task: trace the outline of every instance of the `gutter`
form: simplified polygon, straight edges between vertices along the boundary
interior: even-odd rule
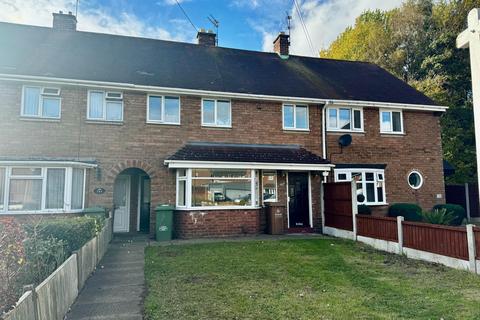
[[[291,102],[313,104],[324,104],[329,103],[335,105],[351,106],[374,107],[395,109],[414,110],[440,112],[444,112],[449,108],[445,106],[434,105],[408,104],[366,101],[346,100],[324,99],[315,98],[295,97],[255,94],[226,92],[190,89],[138,85],[130,83],[122,83],[99,81],[82,80],[40,76],[33,76],[4,74],[0,73],[0,80],[11,81],[27,81],[45,84],[62,84],[89,87],[110,89],[160,93],[192,95],[198,95],[207,97],[228,98],[249,99],[269,101]]]

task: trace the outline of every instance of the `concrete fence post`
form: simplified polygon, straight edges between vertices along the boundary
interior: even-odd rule
[[[467,235],[468,252],[469,258],[469,270],[474,273],[476,273],[477,272],[476,267],[476,255],[475,236],[473,228],[475,226],[471,224],[467,224],[469,225],[466,225]]]
[[[353,233],[354,241],[357,241],[357,222],[356,217],[358,213],[357,198],[356,194],[357,190],[356,186],[356,182],[353,180],[351,183],[352,204],[352,209],[353,229]]]
[[[404,217],[402,216],[397,216],[397,224],[398,242],[398,254],[403,255],[403,240],[404,242],[403,235],[403,229],[402,225],[404,220]]]

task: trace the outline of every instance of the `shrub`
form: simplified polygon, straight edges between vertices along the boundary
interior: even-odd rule
[[[421,215],[422,209],[417,204],[409,203],[399,203],[395,204],[392,204],[389,208],[388,212],[388,216],[393,217],[402,216],[408,221],[422,221],[422,217]]]
[[[360,204],[362,205],[358,205],[358,210],[357,208],[358,214],[367,215],[371,215],[372,211],[371,212],[371,208],[364,204]]]
[[[25,263],[25,252],[23,242],[25,238],[25,234],[20,226],[11,218],[1,220],[0,227],[0,315],[4,312],[8,311],[15,303],[20,293],[22,282],[18,279]]]
[[[445,209],[453,215],[453,218],[451,222],[451,225],[457,225],[455,226],[461,225],[463,221],[466,217],[466,212],[464,208],[462,206],[454,204],[438,204],[440,205],[435,205],[432,210],[443,209]]]
[[[454,214],[450,211],[447,211],[447,209],[443,208],[439,209],[435,209],[431,211],[424,211],[421,213],[422,219],[424,222],[433,224],[444,225],[451,225],[452,222],[455,218]]]
[[[47,240],[53,238],[57,240],[63,241],[65,248],[65,252],[67,256],[71,254],[74,251],[79,249],[87,242],[95,236],[99,227],[99,223],[96,219],[89,217],[76,217],[72,218],[46,219],[35,225],[30,224],[25,227],[29,235],[33,234],[33,229],[35,226],[37,235],[36,238]]]

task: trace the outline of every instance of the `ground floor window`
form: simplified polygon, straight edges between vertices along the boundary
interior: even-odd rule
[[[355,181],[357,189],[357,204],[377,205],[386,204],[385,182],[384,169],[335,169],[335,182],[351,181]]]
[[[194,169],[177,169],[177,207],[194,208],[205,208],[212,207],[216,208],[223,207],[227,208],[244,207],[253,207],[258,205],[259,198],[258,191],[258,171],[247,169]]]
[[[263,171],[262,174],[263,197],[263,202],[274,202],[278,201],[277,196],[277,176],[276,171]]]
[[[85,169],[81,168],[61,167],[36,167],[14,166],[8,166],[4,167],[0,167],[0,212],[10,212],[14,213],[25,212],[47,212],[70,211],[79,210],[83,209],[84,203]]]

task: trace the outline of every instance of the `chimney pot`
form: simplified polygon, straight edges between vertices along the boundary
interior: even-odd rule
[[[59,11],[59,13],[53,13],[53,28],[54,30],[63,31],[76,31],[77,23],[76,16],[74,16],[71,11],[67,14],[64,14],[63,11]]]
[[[289,52],[289,45],[290,47],[289,35],[285,34],[284,32],[280,32],[276,39],[275,39],[273,43],[274,47],[274,52],[275,52],[281,56],[287,56],[288,58]]]
[[[199,45],[210,46],[215,47],[217,43],[216,44],[217,38],[216,40],[217,35],[212,31],[210,30],[206,31],[206,30],[202,28],[197,34],[197,40]]]

